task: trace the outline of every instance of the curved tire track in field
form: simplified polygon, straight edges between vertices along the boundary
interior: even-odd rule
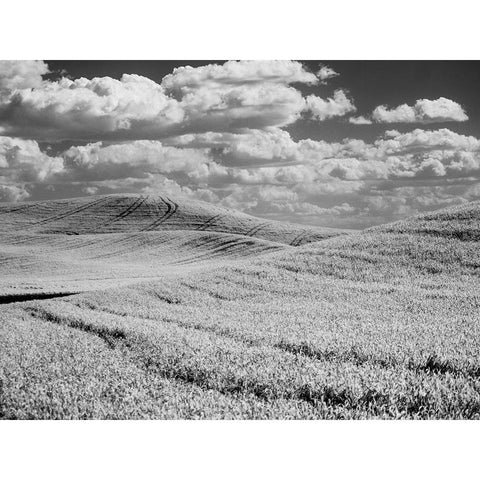
[[[160,197],[161,201],[166,205],[167,209],[165,213],[159,218],[143,229],[142,231],[149,231],[153,230],[158,226],[166,221],[175,214],[178,208],[178,204],[167,197]]]
[[[221,257],[238,256],[245,256],[253,253],[258,254],[273,250],[277,250],[283,247],[275,245],[264,245],[251,240],[248,238],[234,238],[223,242],[216,247],[209,249],[203,253],[179,260],[173,263],[176,265],[184,265],[201,261],[205,261]],[[216,245],[214,244],[221,239],[213,238],[202,244],[200,246],[205,248],[206,245],[211,244]]]
[[[235,247],[241,245],[241,242],[233,241],[229,241],[227,245],[223,244],[218,247],[214,248],[203,253],[179,260],[173,264],[177,265],[185,265],[201,261],[205,261],[210,260],[216,258],[220,256],[227,256],[222,254],[226,251]]]
[[[148,198],[148,194],[147,196],[140,196],[134,199],[134,200],[128,207],[118,214],[115,218],[108,222],[103,225],[103,227],[110,225],[127,217],[133,213],[135,211],[142,205],[143,205]]]
[[[357,366],[372,365],[384,369],[405,368],[414,372],[424,372],[430,375],[457,375],[473,379],[480,378],[480,367],[474,366],[463,368],[448,361],[443,361],[432,354],[424,360],[404,362],[397,359],[386,359],[364,353],[353,348],[349,350],[340,351],[319,349],[304,343],[294,343],[284,340],[273,342],[265,342],[264,338],[236,331],[225,326],[194,323],[184,320],[162,316],[161,321],[167,323],[173,323],[187,330],[194,330],[212,333],[218,336],[228,338],[251,347],[260,347],[264,346],[290,354],[320,362],[346,362]],[[180,282],[180,285],[222,301],[228,301],[235,300],[235,297],[228,297],[198,285],[193,285],[184,280]],[[102,312],[116,316],[122,316],[122,313],[109,308],[102,308],[98,306],[94,309],[97,313]],[[153,318],[147,315],[136,314],[134,318],[158,322],[158,317]],[[170,304],[175,303],[157,295],[160,301]],[[76,293],[66,293],[55,296],[70,296]],[[81,307],[69,302],[69,304],[81,309]]]
[[[81,212],[98,206],[109,202],[109,198],[101,198],[88,203],[72,209],[67,210],[67,211],[47,218],[30,224],[26,227],[29,228],[37,225],[44,224],[63,219]]]
[[[249,230],[245,233],[242,235],[249,236],[254,236],[262,229],[267,226],[271,224],[271,222],[264,222],[257,225]]]
[[[117,255],[122,254],[122,247],[124,252],[129,250],[129,246],[132,242],[139,238],[141,238],[140,233],[142,232],[133,232],[120,237],[109,241],[108,246],[117,248],[111,252],[101,253],[92,258],[108,258],[113,257]]]
[[[305,231],[303,231],[293,239],[290,243],[291,246],[300,246],[301,244],[301,242],[305,236],[307,236],[309,232]]]
[[[181,260],[175,264],[186,264],[198,261],[207,260],[217,257],[222,254],[228,250],[231,250],[237,246],[244,244],[244,242],[240,239],[233,239],[220,244],[218,247],[215,247],[201,254]]]
[[[300,380],[293,390],[281,390],[269,393],[271,386],[265,379],[261,378],[246,382],[243,377],[224,378],[220,384],[207,382],[209,370],[199,369],[184,363],[179,364],[158,362],[152,356],[144,357],[134,356],[137,365],[150,370],[163,377],[194,384],[203,389],[214,390],[229,395],[243,392],[252,394],[264,401],[270,401],[276,398],[283,398],[287,400],[297,400],[317,406],[321,403],[331,406],[344,406],[350,409],[374,407],[381,409],[384,402],[389,400],[390,396],[374,389],[369,390],[359,398],[352,398],[347,390],[341,389],[337,391],[328,385],[320,385],[316,388]],[[264,342],[262,338],[246,337],[230,329],[215,325],[192,324],[164,314],[161,319],[162,323],[175,325],[186,331],[193,330],[230,339],[237,343],[243,344],[245,348],[266,348],[266,353],[276,359],[279,351],[278,361],[305,356],[311,360],[320,363],[341,361],[355,365],[372,363],[377,366],[375,358],[366,358],[345,352],[346,356],[329,355],[329,352],[323,352],[318,356],[312,356],[301,348],[290,348],[288,344]],[[43,321],[61,324],[100,337],[112,349],[123,346],[140,352],[147,337],[132,337],[130,330],[112,325],[97,325],[89,319],[68,317],[62,314],[57,314],[37,305],[25,309],[31,315]],[[430,358],[424,363],[411,364],[395,363],[384,364],[383,358],[378,364],[379,368],[390,369],[400,365],[415,371],[423,371],[432,375],[452,373],[477,379],[479,373],[478,369],[464,371],[453,366],[443,367]],[[105,314],[117,317],[122,315],[112,309],[96,308],[92,309],[94,315]],[[229,299],[184,283],[186,287],[208,294],[221,301]],[[150,321],[157,323],[159,319],[135,314],[134,318]],[[84,310],[81,306],[69,303],[74,307]],[[416,408],[409,413],[415,413],[420,410]]]
[[[38,203],[26,205],[23,205],[19,207],[13,208],[9,210],[4,209],[0,210],[0,215],[2,215],[19,212],[26,210],[27,210],[30,208],[37,206],[40,202],[38,202]]]
[[[200,231],[204,231],[208,228],[212,226],[214,221],[224,216],[224,214],[218,214],[216,215],[215,215],[206,220],[197,230]]]

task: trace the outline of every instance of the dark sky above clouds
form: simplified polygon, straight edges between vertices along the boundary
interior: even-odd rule
[[[0,201],[20,201],[123,192],[164,193],[214,202],[263,217],[318,225],[359,228],[395,220],[410,215],[480,198],[480,104],[478,97],[480,62],[470,61],[187,61],[45,61],[0,62]]]

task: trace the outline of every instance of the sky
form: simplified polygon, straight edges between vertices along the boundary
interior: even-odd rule
[[[69,61],[49,60],[41,61],[0,61],[0,203],[120,193],[161,194],[210,202],[266,218],[306,224],[345,228],[364,228],[456,204],[480,199],[480,142],[479,61],[243,61],[210,60],[206,61]]]

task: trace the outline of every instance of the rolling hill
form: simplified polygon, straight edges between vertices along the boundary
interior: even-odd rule
[[[0,280],[0,294],[11,300],[14,296],[41,293],[46,294],[84,291],[140,281],[192,270],[216,267],[229,261],[291,247],[341,234],[342,230],[310,227],[261,219],[232,210],[205,203],[158,196],[130,195],[108,195],[103,196],[52,201],[0,205],[0,264],[3,274]]]
[[[372,228],[371,231],[378,231],[404,233],[419,233],[456,238],[463,240],[480,240],[480,201],[477,201],[446,208],[411,218],[386,225]]]
[[[181,199],[174,199],[165,196],[131,195],[110,195],[75,198],[63,200],[7,204],[0,206],[0,232],[21,232],[53,234],[58,233],[72,235],[153,232],[160,232],[168,230],[182,230],[225,233],[239,235],[296,246],[337,235],[343,230],[327,228],[319,228],[261,219],[236,211],[204,202]]]
[[[192,244],[167,249],[157,235],[174,235],[187,230],[135,233],[138,242],[145,242],[145,235],[154,235],[142,259],[134,260],[136,248],[127,243],[123,253],[116,252],[110,266],[118,280],[70,296],[8,304],[0,307],[0,359],[3,366],[0,416],[7,418],[349,418],[480,418],[480,254],[477,233],[480,208],[478,201],[355,233],[334,236],[294,248],[278,241],[270,250],[260,245],[261,240],[234,233],[205,232],[201,235],[230,235],[255,242],[243,249],[258,248],[262,253],[228,259],[225,249],[215,261],[192,252],[191,263],[173,266],[175,256],[192,250]],[[26,233],[19,228],[16,234],[22,244],[45,242],[44,251],[68,251],[70,240],[87,242],[72,249],[95,255],[113,251],[106,243],[134,232],[69,235],[54,233]],[[129,269],[133,278],[151,263],[156,251],[165,265],[172,255],[172,265],[150,278],[128,280]],[[72,270],[66,270],[57,280],[68,285]],[[125,283],[118,281],[120,265],[124,270]],[[199,231],[189,230],[196,242]],[[92,265],[104,262],[91,256]],[[36,271],[48,271],[47,263]],[[87,254],[79,254],[83,265]]]

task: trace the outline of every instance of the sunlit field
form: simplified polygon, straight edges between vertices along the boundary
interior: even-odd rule
[[[83,199],[1,206],[0,265],[0,320],[0,416],[7,419],[174,418],[247,419],[480,418],[480,202],[472,203],[364,231],[321,229],[263,220],[208,204],[141,196],[109,196]]]

